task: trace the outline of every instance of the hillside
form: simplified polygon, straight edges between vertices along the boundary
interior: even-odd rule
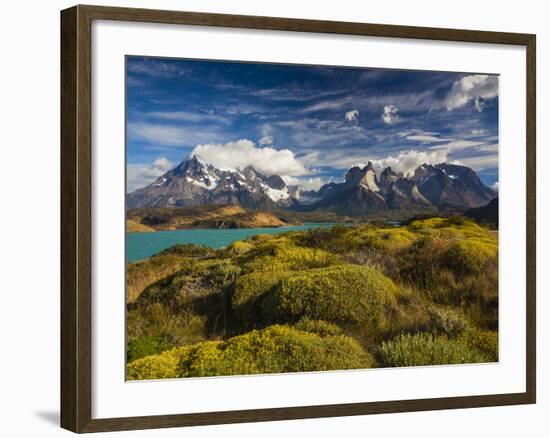
[[[493,362],[498,360],[498,235],[463,217],[416,220],[403,227],[376,226],[367,224],[324,228],[273,235],[257,235],[218,250],[192,245],[176,245],[146,260],[128,265],[127,363],[129,380],[364,368]]]
[[[126,226],[127,232],[152,232],[156,231],[154,229],[150,227],[140,223],[133,220],[127,220],[126,222]]]
[[[498,198],[494,198],[491,202],[484,206],[467,210],[464,214],[466,216],[472,218],[481,223],[491,224],[498,227],[499,206],[498,202]]]
[[[128,211],[128,222],[134,224],[133,229],[137,232],[142,231],[137,227],[141,227],[157,230],[169,230],[195,228],[255,228],[278,227],[289,225],[300,225],[299,221],[293,219],[283,220],[270,212],[250,211],[236,205],[213,205],[205,206],[174,208],[141,208]]]

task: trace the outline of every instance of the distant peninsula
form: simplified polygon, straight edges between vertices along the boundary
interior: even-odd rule
[[[128,211],[127,232],[147,232],[165,230],[190,229],[196,228],[209,229],[267,228],[274,228],[293,225],[302,225],[301,221],[286,215],[282,218],[269,211],[250,211],[236,205],[211,205],[205,206],[174,208],[141,208]]]

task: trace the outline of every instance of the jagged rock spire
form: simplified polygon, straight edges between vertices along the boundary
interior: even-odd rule
[[[352,167],[346,174],[345,179],[347,185],[352,186],[360,186],[365,188],[373,192],[377,192],[380,190],[378,184],[377,178],[371,161],[369,161],[367,165],[363,168],[356,166]]]

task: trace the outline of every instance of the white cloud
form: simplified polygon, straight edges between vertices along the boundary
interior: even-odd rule
[[[327,182],[320,177],[300,178],[293,177],[289,176],[283,176],[282,178],[287,185],[298,185],[301,189],[306,190],[317,190]]]
[[[391,105],[385,105],[384,108],[382,116],[382,120],[387,124],[391,124],[397,121],[399,117],[398,116],[398,109],[395,105],[389,104]]]
[[[366,130],[358,124],[351,124],[342,119],[335,120],[311,118],[306,118],[287,121],[277,122],[277,126],[287,128],[291,131],[290,138],[294,143],[303,147],[309,147],[313,146],[318,147],[324,144],[331,144],[331,146],[338,144],[341,146],[354,142],[366,140]]]
[[[274,141],[274,140],[273,136],[265,135],[258,141],[259,144],[263,146],[270,145],[272,145]]]
[[[358,123],[359,110],[355,109],[345,113],[345,120],[352,123]]]
[[[415,135],[410,135],[406,137],[406,139],[414,141],[418,141],[424,143],[434,143],[441,142],[450,141],[451,139],[437,137],[433,135],[423,134],[419,134]]]
[[[402,172],[406,175],[409,173],[413,173],[416,168],[424,163],[429,164],[438,164],[447,161],[447,151],[429,151],[407,150],[399,152],[397,155],[391,155],[384,158],[371,160],[376,170],[380,171],[387,167],[391,167],[394,172]]]
[[[169,170],[173,168],[173,164],[167,159],[163,157],[159,157],[152,165],[133,164],[127,165],[127,192],[129,193],[137,189],[145,186],[149,184]]]
[[[463,158],[453,161],[452,160],[452,164],[457,164],[466,166],[471,168],[476,171],[497,168],[498,166],[498,154],[490,154],[492,155],[476,156]]]
[[[309,173],[302,163],[296,158],[291,150],[287,149],[278,150],[272,147],[257,147],[255,143],[247,139],[240,140],[223,144],[201,144],[195,147],[190,155],[194,155],[218,168],[227,169],[242,169],[249,165],[252,166],[261,172],[269,175],[276,174],[282,176],[299,176]]]
[[[129,73],[135,73],[160,78],[173,78],[181,76],[186,76],[190,74],[191,70],[173,63],[167,62],[160,60],[149,60],[142,60],[144,61],[131,60],[128,64],[127,69]]]
[[[450,151],[455,150],[459,150],[482,146],[486,145],[486,142],[480,141],[465,140],[459,139],[461,140],[456,140],[440,145],[435,145],[430,147],[430,149],[434,150],[438,149],[442,149]]]
[[[499,144],[498,143],[495,143],[491,144],[486,144],[477,148],[477,151],[480,152],[492,152],[497,153],[499,148]]]
[[[476,108],[480,112],[485,108],[486,104],[485,100],[495,98],[498,94],[498,76],[483,75],[477,74],[463,77],[454,83],[448,95],[444,100],[444,105],[448,111],[463,107],[473,100]]]
[[[153,112],[145,113],[146,116],[158,119],[175,121],[194,122],[200,123],[207,122],[211,122],[229,124],[230,122],[228,118],[216,114],[196,112],[186,111],[155,111]]]
[[[483,99],[479,97],[477,97],[474,104],[476,109],[478,112],[482,112],[485,108],[487,105],[486,101]]]
[[[484,135],[488,133],[489,132],[485,129],[472,129],[471,132],[472,135]]]
[[[128,75],[126,79],[126,83],[128,87],[140,87],[145,85],[145,82],[142,80],[132,76]]]
[[[348,105],[353,102],[354,98],[351,96],[345,96],[340,98],[327,100],[316,103],[306,107],[299,111],[306,113],[319,111],[340,109]]]
[[[319,151],[312,151],[300,157],[300,161],[305,164],[303,165],[309,166],[315,165],[319,162],[320,156]]]
[[[369,154],[359,150],[354,151],[334,149],[312,152],[299,158],[301,162],[305,164],[311,172],[310,176],[318,172],[314,169],[326,166],[335,169],[342,169],[342,175],[353,166],[364,167],[368,161],[372,161],[378,173],[389,166],[396,172],[402,172],[405,174],[412,172],[419,166],[424,163],[431,164],[437,164],[449,161],[450,150],[432,150],[428,149],[418,150],[413,149],[397,151],[389,155]]]
[[[145,140],[149,142],[154,146],[179,146],[191,144],[197,144],[203,142],[210,142],[215,141],[219,138],[218,134],[211,132],[204,132],[193,129],[184,128],[172,125],[154,124],[143,122],[128,123],[128,137],[134,139]]]
[[[411,129],[409,130],[401,131],[396,134],[398,137],[403,138],[415,135],[436,136],[440,135],[439,134],[438,132],[429,131],[425,131],[417,129]]]
[[[491,186],[494,190],[498,191],[499,189],[499,181],[497,181]]]

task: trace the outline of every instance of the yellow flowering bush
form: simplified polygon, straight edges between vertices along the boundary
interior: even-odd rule
[[[326,268],[314,269],[283,278],[278,283],[273,290],[273,298],[267,302],[264,311],[271,315],[278,315],[283,318],[298,319],[304,316],[314,319],[319,319],[331,322],[356,325],[384,325],[387,311],[395,306],[397,288],[393,282],[378,271],[367,266],[347,265],[340,265]]]

